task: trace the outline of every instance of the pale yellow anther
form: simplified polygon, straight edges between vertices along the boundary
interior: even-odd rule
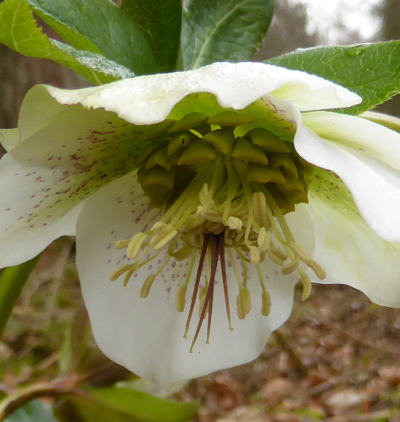
[[[249,249],[250,258],[250,262],[253,264],[258,264],[260,261],[260,254],[259,249],[255,246],[250,246]]]
[[[264,227],[262,227],[259,232],[258,234],[257,241],[257,245],[263,254],[264,253],[268,251],[270,242],[270,236],[269,232],[266,231]]]
[[[151,240],[151,245],[155,251],[161,249],[178,234],[177,230],[171,228],[171,231],[170,231],[163,236],[154,236]]]
[[[199,205],[196,210],[196,215],[197,217],[202,218],[204,219],[206,214],[206,208],[204,206],[200,205]]]
[[[309,268],[311,268],[316,275],[320,280],[322,280],[326,277],[326,273],[325,271],[316,261],[312,260],[307,260],[305,262]]]
[[[158,221],[151,227],[150,231],[152,232],[164,230],[167,228],[165,227],[170,227],[169,225],[162,221]]]
[[[239,293],[237,297],[237,309],[238,317],[243,320],[245,316],[250,312],[251,308],[251,297],[249,289],[246,287],[241,287],[239,291]]]
[[[129,245],[130,241],[131,240],[128,239],[124,240],[119,240],[115,242],[115,248],[118,249],[123,249],[127,247]]]
[[[275,263],[280,266],[283,266],[286,259],[287,258],[283,259],[281,257],[277,255],[275,251],[271,250],[269,250],[268,255],[269,258]]]
[[[205,225],[207,232],[214,234],[218,234],[224,231],[224,227],[221,223],[210,221],[208,221]]]
[[[127,247],[126,254],[128,258],[133,259],[136,257],[143,243],[147,237],[147,234],[141,232],[136,234],[135,234],[130,241]]]
[[[262,305],[261,312],[263,316],[267,316],[270,314],[271,304],[271,299],[269,294],[267,290],[264,290],[262,294]]]
[[[220,223],[222,222],[222,216],[220,213],[213,211],[209,211],[208,209],[205,214],[205,219],[209,221]]]
[[[243,308],[242,302],[239,294],[236,298],[236,302],[237,308],[236,306],[237,314],[237,315],[239,319],[243,319],[245,318],[245,314]]]
[[[262,227],[268,225],[268,208],[267,210],[268,204],[267,206],[265,195],[261,192],[255,192],[252,196],[252,210],[254,219],[259,226]]]
[[[297,257],[296,259],[292,261],[288,264],[282,267],[281,272],[286,275],[289,274],[293,273],[298,267],[299,263],[299,259]]]
[[[121,275],[130,270],[132,266],[128,264],[126,264],[114,270],[109,277],[111,281],[116,281]]]
[[[174,257],[177,261],[182,261],[189,257],[193,252],[193,248],[188,245],[186,245],[174,252],[170,253],[170,255]]]
[[[227,220],[225,225],[231,229],[232,230],[239,231],[242,229],[243,225],[242,220],[236,217],[230,216]]]
[[[177,311],[179,312],[183,312],[185,307],[185,301],[186,297],[187,285],[182,285],[178,290],[176,295],[175,306]]]
[[[125,275],[123,283],[124,287],[126,287],[135,270],[137,269],[137,267],[136,265],[132,265],[132,267]]]
[[[140,297],[143,298],[147,298],[148,295],[155,279],[156,279],[157,274],[153,274],[148,277],[147,278],[143,284],[140,293]]]
[[[302,301],[304,301],[308,299],[311,293],[312,285],[311,281],[308,275],[302,272],[300,272],[302,285],[303,289],[302,294]]]
[[[301,260],[305,261],[310,260],[310,255],[302,246],[295,242],[291,242],[289,246],[300,258]]]
[[[197,216],[197,213],[188,218],[184,225],[180,227],[180,231],[184,232],[188,232],[193,230],[202,225],[205,221],[205,220],[204,216]]]
[[[274,247],[272,248],[271,249],[271,253],[272,253],[278,257],[282,260],[285,261],[287,259],[287,255],[281,250],[275,247]]]

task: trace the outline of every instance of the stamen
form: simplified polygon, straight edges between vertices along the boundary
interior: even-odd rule
[[[179,288],[176,296],[175,307],[178,312],[183,312],[185,307],[185,302],[187,286],[186,283]]]
[[[267,316],[269,315],[271,306],[271,299],[269,294],[265,286],[261,269],[261,267],[258,263],[257,268],[257,270],[259,278],[260,285],[262,290],[262,302],[261,311],[262,315]]]
[[[253,264],[258,264],[260,261],[260,254],[259,249],[255,246],[250,246],[249,250],[250,254],[250,262]]]
[[[226,312],[228,321],[229,329],[233,330],[231,322],[230,308],[229,297],[227,282],[226,268],[225,257],[225,239],[224,234],[222,234],[218,236],[219,242],[219,256],[221,264],[221,268],[223,281],[224,293],[225,298]]]
[[[266,290],[262,292],[262,305],[261,312],[263,316],[269,316],[271,307],[271,299],[269,294],[267,290]]]
[[[129,244],[131,240],[127,239],[125,240],[119,240],[115,242],[115,248],[118,249],[125,249]]]
[[[176,304],[176,308],[178,312],[183,312],[185,307],[187,287],[190,281],[194,266],[197,254],[196,252],[193,252],[191,258],[189,269],[185,279],[185,281],[177,293],[175,304]]]
[[[299,256],[301,260],[305,261],[310,260],[310,255],[302,246],[295,242],[291,242],[289,245],[292,250]]]
[[[169,261],[170,260],[170,256],[168,256],[164,261],[160,267],[155,274],[149,276],[145,281],[142,286],[140,293],[141,298],[147,298],[148,295],[153,284],[153,283],[158,276]]]
[[[282,274],[286,274],[285,275],[293,273],[298,267],[299,263],[299,259],[297,256],[293,261],[288,264],[281,269]]]
[[[313,270],[317,277],[321,280],[322,280],[326,277],[326,273],[324,269],[315,261],[311,259],[312,260],[309,260],[305,261],[306,265]]]
[[[155,281],[157,274],[153,274],[153,275],[148,276],[142,286],[140,293],[140,297],[143,298],[147,298],[154,281]]]
[[[269,247],[270,240],[270,236],[268,232],[266,231],[264,227],[263,226],[260,230],[259,235],[258,233],[257,244],[258,248],[264,253],[268,251]]]
[[[308,275],[305,273],[301,271],[299,271],[300,277],[301,275],[301,280],[303,288],[302,296],[301,300],[304,301],[308,299],[311,293],[312,288],[312,284],[310,279]]]
[[[244,319],[246,315],[250,312],[251,308],[251,297],[249,289],[246,287],[242,287],[244,288],[241,288],[237,297],[237,310],[238,316],[240,319]]]
[[[148,234],[140,232],[136,234],[135,234],[130,241],[127,247],[126,254],[128,258],[133,259],[136,257],[142,245],[146,238],[147,238]]]
[[[115,281],[123,274],[131,269],[132,265],[128,264],[126,264],[114,270],[109,277],[111,281]]]

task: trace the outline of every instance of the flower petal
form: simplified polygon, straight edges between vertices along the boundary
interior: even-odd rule
[[[0,143],[6,151],[9,151],[20,141],[18,129],[0,129]]]
[[[300,123],[295,138],[295,147],[298,153],[306,160],[312,164],[336,173],[348,187],[363,217],[373,230],[386,240],[391,241],[400,241],[400,176],[398,172],[388,165],[384,164],[361,151],[320,137]],[[385,138],[380,141],[385,144]],[[385,131],[389,129],[381,128]]]
[[[140,269],[125,288],[121,281],[109,282],[109,276],[115,268],[127,262],[122,251],[114,250],[113,245],[116,240],[129,237],[156,222],[156,213],[147,209],[146,201],[133,175],[128,175],[98,190],[87,202],[78,220],[77,233],[77,262],[84,298],[90,317],[96,341],[106,355],[144,378],[166,386],[183,379],[187,379],[252,360],[262,351],[271,332],[286,320],[291,312],[293,289],[298,277],[282,276],[275,264],[269,263],[263,267],[266,285],[272,300],[271,314],[267,317],[261,315],[261,291],[255,268],[249,267],[249,287],[252,298],[252,310],[245,320],[239,320],[234,307],[238,290],[231,263],[227,263],[233,331],[228,330],[220,271],[218,269],[214,302],[210,344],[205,344],[206,327],[202,328],[192,353],[188,353],[198,320],[199,308],[195,310],[187,340],[183,338],[193,281],[187,290],[185,313],[176,312],[175,301],[177,289],[184,282],[190,259],[180,262],[170,260],[154,283],[147,299],[140,299],[140,290],[146,277],[156,271],[167,256],[164,250],[155,261]]]
[[[374,302],[384,306],[400,307],[400,276],[398,271],[400,259],[400,243],[386,242],[370,229],[360,215],[346,187],[335,175],[319,169],[310,180],[310,191],[309,204],[298,206],[305,208],[313,220],[316,246],[313,258],[323,267],[327,274],[327,278],[321,283],[333,283],[346,284],[356,288],[363,292]]]
[[[215,95],[220,105],[225,108],[242,109],[263,96],[270,93],[285,100],[290,100],[302,110],[345,107],[360,103],[360,97],[344,88],[322,78],[302,72],[265,64],[254,63],[215,63],[196,70],[136,77],[97,87],[78,90],[63,90],[51,87],[46,87],[50,95],[62,104],[80,104],[88,108],[103,108],[116,113],[122,118],[134,124],[152,124],[164,120],[179,101],[191,94],[206,92]]]
[[[29,122],[27,131],[23,120],[20,119],[20,128],[23,133],[30,135],[15,146],[10,142],[11,151],[0,160],[0,242],[9,246],[0,249],[0,267],[15,265],[34,256],[58,236],[74,234],[78,204],[99,187],[129,171],[134,165],[133,156],[137,155],[136,147],[131,142],[134,135],[134,128],[111,113],[100,110],[86,110],[79,105],[62,107],[49,121],[43,121],[34,128]],[[38,107],[46,115],[46,108]]]
[[[382,163],[390,166],[397,170],[400,170],[400,134],[379,124],[354,116],[330,112],[315,112],[303,114],[303,123],[323,138],[327,139],[361,152],[366,155]]]
[[[361,113],[360,117],[374,122],[387,127],[398,132],[400,132],[400,118],[395,116],[390,115],[383,113],[371,111]]]

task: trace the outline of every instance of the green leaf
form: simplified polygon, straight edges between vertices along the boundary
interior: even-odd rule
[[[183,422],[191,420],[196,416],[198,406],[193,403],[177,403],[154,397],[146,393],[125,388],[111,387],[106,388],[94,389],[89,391],[87,395],[69,395],[64,397],[64,403],[58,407],[57,416],[62,422],[70,422],[72,419],[75,422],[134,422]]]
[[[146,36],[125,11],[121,9],[109,0],[29,0],[36,13],[66,41],[71,44],[74,48],[88,50],[95,53],[100,53],[110,60],[116,62],[138,74],[154,73],[158,70],[154,55]]]
[[[182,37],[182,52],[184,69],[196,68],[217,61],[231,61],[235,62],[249,60],[261,45],[271,21],[273,10],[273,0],[191,0],[188,7],[183,16]]]
[[[12,413],[12,414],[7,417],[4,422],[58,422],[54,418],[51,409],[45,406],[38,400],[32,400]]]
[[[109,82],[126,77],[135,75],[130,70],[124,67],[106,59],[102,56],[92,52],[78,50],[64,44],[48,38],[37,25],[30,8],[26,0],[6,0],[0,4],[0,42],[12,49],[26,56],[52,60],[71,69],[80,74],[95,84],[100,84]]]
[[[318,75],[337,83],[359,94],[363,99],[362,104],[343,110],[347,113],[356,114],[366,111],[387,100],[400,92],[400,41],[385,42],[346,47],[321,47],[299,50],[270,59],[266,63],[274,64],[288,68],[301,70]]]
[[[122,10],[126,11],[140,28],[147,37],[157,62],[159,71],[170,71],[175,70],[180,44],[182,12],[182,0],[122,0],[121,6]]]
[[[4,269],[0,277],[0,339],[13,308],[30,274],[37,262],[38,256],[30,261],[21,264],[17,266],[9,267]]]

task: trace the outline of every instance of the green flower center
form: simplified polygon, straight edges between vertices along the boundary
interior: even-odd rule
[[[176,309],[182,312],[185,308],[187,287],[190,281],[196,259],[200,256],[187,322],[185,336],[187,335],[197,296],[200,300],[200,318],[192,345],[192,350],[206,314],[209,320],[207,342],[210,334],[214,282],[218,261],[221,265],[229,329],[232,328],[225,265],[225,253],[229,256],[239,287],[236,302],[236,310],[239,318],[243,319],[251,311],[251,300],[246,269],[248,264],[256,265],[262,296],[261,313],[266,316],[270,313],[270,298],[264,282],[261,265],[264,260],[269,259],[280,266],[283,274],[297,272],[303,285],[303,300],[309,296],[312,285],[305,269],[310,268],[322,280],[325,276],[324,271],[296,241],[285,219],[285,214],[294,210],[296,204],[307,201],[307,185],[304,177],[308,167],[296,153],[292,143],[283,140],[264,128],[254,126],[248,117],[234,111],[224,111],[212,117],[197,113],[190,114],[178,121],[166,121],[155,127],[151,137],[158,139],[145,150],[140,158],[137,178],[152,206],[160,208],[163,213],[159,221],[148,231],[135,234],[132,239],[118,241],[117,248],[126,248],[126,254],[133,262],[115,270],[110,277],[114,281],[125,273],[125,285],[135,271],[156,257],[163,248],[167,248],[167,257],[157,272],[147,278],[141,289],[141,296],[146,298],[155,280],[170,259],[180,260],[191,259],[190,269],[182,286],[177,290]],[[207,257],[210,264],[204,288],[199,288],[202,270]],[[241,272],[232,256],[235,251],[243,265]],[[151,249],[155,253],[149,257]]]

